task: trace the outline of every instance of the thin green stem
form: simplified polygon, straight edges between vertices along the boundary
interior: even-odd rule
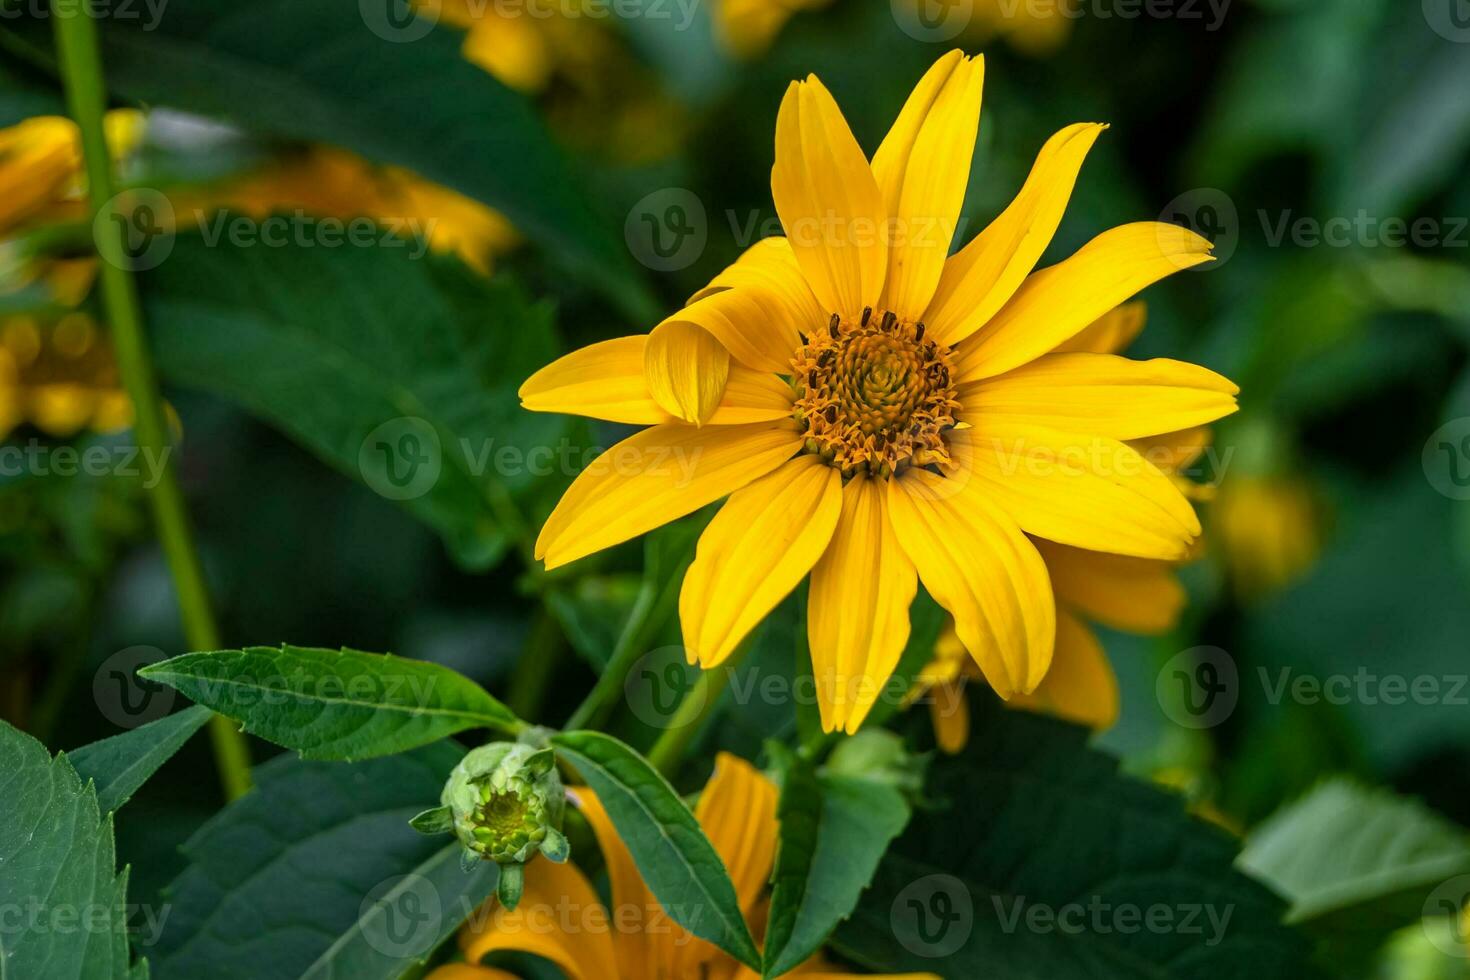
[[[606,666],[593,688],[567,721],[565,727],[569,730],[600,727],[605,722],[622,695],[627,676],[644,653],[648,638],[671,611],[666,595],[663,602],[654,586],[646,584],[638,596]],[[664,590],[676,594],[676,590]]]
[[[158,462],[162,472],[150,496],[157,532],[175,585],[186,640],[192,650],[219,650],[220,638],[177,478],[167,460],[172,448],[158,386],[146,344],[140,300],[126,254],[121,224],[99,220],[95,225],[95,244],[100,257],[100,287],[122,380],[135,409],[134,432],[140,452]],[[104,129],[105,97],[97,29],[87,6],[53,1],[52,12],[60,66],[70,113],[79,128],[93,216],[112,205],[114,178]],[[242,734],[223,716],[213,717],[210,731],[226,797],[234,800],[250,786],[248,747]]]
[[[650,763],[666,777],[672,779],[694,739],[703,731],[705,724],[714,713],[744,651],[743,645],[727,662],[719,667],[701,672],[695,684],[680,703],[666,729],[646,755]]]

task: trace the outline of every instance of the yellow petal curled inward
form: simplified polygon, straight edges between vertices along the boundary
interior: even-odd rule
[[[921,318],[935,290],[950,250],[969,178],[980,114],[984,72],[984,57],[966,58],[957,50],[940,59],[919,82],[873,159],[872,169],[883,196],[889,219],[888,269],[880,306],[907,320]]]
[[[1007,303],[960,347],[959,380],[972,381],[1006,372],[1050,351],[1147,286],[1171,274],[1209,260],[1211,242],[1181,226],[1157,222],[1137,222],[1103,232],[1065,261],[1030,275]]]
[[[777,118],[772,187],[774,204],[796,258],[825,315],[836,313],[851,321],[859,318],[864,307],[876,305],[881,292],[887,263],[887,249],[884,234],[886,211],[870,166],[830,93],[814,75],[803,82],[793,82],[786,92]]]
[[[953,346],[980,328],[1011,298],[1048,246],[1059,224],[1086,155],[1105,126],[1097,123],[1077,123],[1058,132],[1044,144],[1021,191],[1005,211],[946,263],[924,319],[927,325],[946,343]]]
[[[710,418],[722,399],[730,371],[730,355],[726,348],[709,332],[689,322],[676,320],[663,322],[651,332],[645,348],[644,372],[649,392],[660,406],[680,420],[699,426]]]
[[[535,556],[544,560],[549,570],[632,538],[688,514],[731,493],[777,468],[798,451],[800,443],[792,422],[781,422],[696,428],[680,424],[659,425],[636,434],[605,451],[576,478],[544,525],[535,546]]]
[[[1172,628],[1183,609],[1187,596],[1175,573],[1176,564],[1075,548],[1038,538],[1035,543],[1046,562],[1058,602],[1094,621],[1117,630],[1145,634],[1157,634]]]
[[[909,609],[917,590],[916,570],[898,542],[888,518],[884,482],[858,474],[843,488],[841,515],[829,546],[813,569],[808,600],[808,639],[823,730],[856,732],[890,678],[907,643],[910,631]]]
[[[784,327],[783,342],[791,346],[772,352],[787,357],[799,342],[796,331],[809,332],[812,324],[822,324],[830,314],[823,311],[804,276],[789,241],[784,236],[772,236],[761,239],[749,247],[730,265],[690,298],[691,303],[724,289],[753,289],[759,292],[763,306],[769,311],[769,318]]]
[[[655,330],[674,323],[688,324],[705,330],[721,343],[735,359],[750,368],[770,372],[789,372],[791,358],[800,341],[798,330],[811,328],[792,322],[786,297],[768,288],[751,284],[703,291],[685,307],[666,318]]]
[[[1077,352],[1046,354],[1004,374],[959,386],[959,398],[966,412],[999,420],[1038,424],[1082,435],[1104,435],[1119,439],[1134,439],[1193,427],[1217,420],[1236,411],[1237,386],[1217,373],[1193,364],[1167,359],[1136,361],[1116,355]]]
[[[801,455],[766,476],[735,492],[701,535],[694,560],[685,577],[680,596],[680,613],[686,650],[691,661],[709,669],[722,663],[746,636],[801,580],[826,549],[842,507],[841,473],[812,455]]]
[[[1037,688],[1050,665],[1055,637],[1055,602],[1043,560],[1012,518],[990,500],[979,482],[950,480],[921,469],[912,469],[890,483],[888,497],[893,528],[930,595],[954,617],[956,634],[975,659],[990,684],[1004,698]]]

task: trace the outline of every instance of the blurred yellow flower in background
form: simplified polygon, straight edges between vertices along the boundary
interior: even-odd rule
[[[90,315],[72,312],[51,323],[27,316],[0,317],[0,439],[6,438],[17,426],[28,422],[52,437],[67,438],[86,428],[106,434],[128,428],[132,423],[132,405],[122,388],[110,343]]]
[[[742,58],[752,57],[765,51],[789,20],[799,12],[817,10],[829,5],[833,0],[717,0],[712,8],[717,38],[732,54]]]
[[[1233,591],[1240,600],[1250,602],[1275,593],[1298,581],[1316,561],[1322,548],[1323,508],[1307,481],[1293,476],[1234,473],[1222,485],[1212,506],[1211,536],[1224,563]]]
[[[638,980],[688,978],[707,980],[758,980],[760,975],[672,921],[647,886],[596,795],[585,787],[569,788],[568,795],[590,824],[607,867],[611,888],[611,908],[604,906],[591,882],[575,865],[538,861],[528,871],[521,901],[512,913],[491,904],[460,931],[459,944],[467,963],[439,966],[427,980],[515,980],[515,975],[479,962],[495,952],[525,952],[551,961],[571,980]],[[774,863],[778,835],[776,786],[745,760],[722,752],[695,808],[695,816],[728,870],[747,922],[756,937],[763,933],[767,901],[763,893]],[[832,968],[819,955],[786,975],[832,980],[858,976]],[[889,980],[938,980],[930,974],[905,974]]]
[[[777,119],[772,192],[787,237],[762,240],[649,335],[618,338],[574,352],[536,373],[520,389],[524,407],[652,426],[614,447],[576,479],[541,530],[534,553],[554,569],[730,497],[703,533],[680,595],[687,656],[707,669],[721,665],[756,625],[810,572],[808,636],[823,728],[855,732],[885,688],[909,637],[908,610],[920,581],[955,620],[957,633],[992,687],[1004,698],[1034,692],[1048,674],[1056,636],[1056,604],[1043,559],[1028,537],[1139,558],[1181,560],[1201,530],[1191,505],[1169,477],[1126,442],[1182,431],[1234,412],[1236,387],[1213,372],[1182,362],[1057,349],[1140,289],[1209,258],[1210,242],[1178,226],[1144,221],[1105,232],[1061,264],[1032,273],[1060,220],[1081,165],[1103,125],[1068,126],[1046,143],[1015,202],[961,251],[949,255],[970,170],[980,108],[983,62],[954,51],[939,60],[918,84],[870,164],[830,94],[814,76],[789,87]]]

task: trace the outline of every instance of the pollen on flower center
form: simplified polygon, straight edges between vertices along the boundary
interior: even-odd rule
[[[846,321],[834,314],[827,326],[806,340],[792,359],[793,381],[799,391],[793,415],[804,428],[807,449],[850,476],[861,468],[875,476],[889,476],[910,465],[944,464],[949,460],[942,433],[953,426],[958,405],[947,348],[925,333],[924,324],[899,320],[892,312],[875,313],[868,308],[859,322]]]

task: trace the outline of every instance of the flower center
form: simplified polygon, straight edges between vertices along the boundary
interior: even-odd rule
[[[818,455],[849,477],[862,468],[874,476],[889,476],[910,465],[944,464],[950,460],[941,433],[954,425],[958,405],[949,362],[949,349],[925,334],[924,324],[901,321],[891,312],[874,313],[869,308],[857,324],[833,315],[826,329],[807,339],[792,358],[793,380],[799,391],[793,415],[805,430],[807,451]]]

